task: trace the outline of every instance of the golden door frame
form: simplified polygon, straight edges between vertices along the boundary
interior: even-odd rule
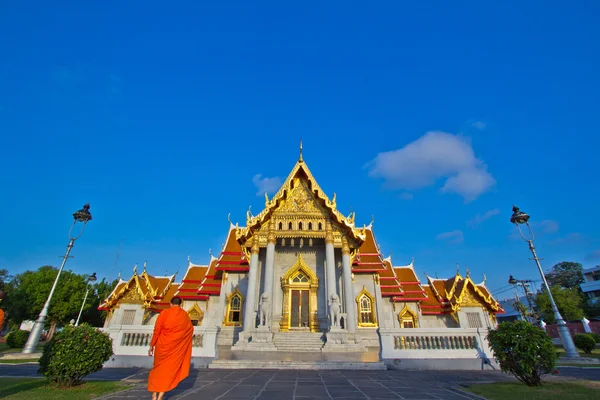
[[[280,322],[280,332],[287,332],[290,330],[291,318],[291,294],[292,290],[309,290],[309,327],[311,332],[319,332],[319,323],[317,315],[318,309],[317,300],[318,278],[315,273],[304,261],[301,254],[298,254],[298,258],[294,265],[289,269],[281,279],[281,283],[283,292],[283,303],[282,318]],[[293,282],[294,278],[302,272],[309,279],[308,283]]]

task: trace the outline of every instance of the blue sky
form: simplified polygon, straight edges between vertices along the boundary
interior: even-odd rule
[[[418,272],[446,278],[467,265],[476,281],[486,274],[491,290],[505,286],[510,273],[521,279],[539,279],[525,243],[516,239],[509,219],[513,202],[532,215],[539,254],[546,268],[562,260],[578,261],[589,267],[600,263],[597,163],[600,53],[599,3],[593,2],[528,1],[524,2],[386,2],[368,6],[363,2],[289,3],[183,2],[171,6],[163,2],[104,2],[100,4],[25,2],[3,3],[0,15],[0,254],[0,267],[16,273],[46,264],[58,265],[66,246],[71,214],[89,201],[94,218],[75,247],[66,267],[82,273],[97,271],[101,277],[131,276],[133,264],[147,262],[150,273],[161,274],[185,271],[188,254],[194,263],[206,263],[211,250],[217,254],[228,230],[227,214],[243,225],[249,205],[256,214],[265,205],[262,190],[285,178],[297,159],[299,139],[303,139],[305,160],[327,194],[337,193],[338,207],[346,214],[355,210],[358,224],[368,224],[374,215],[376,236],[385,255],[392,253],[395,265],[408,264],[413,256]]]

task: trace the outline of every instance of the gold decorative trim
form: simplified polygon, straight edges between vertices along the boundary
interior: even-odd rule
[[[342,254],[345,255],[349,255],[350,253],[350,249],[348,245],[348,241],[346,237],[344,236],[342,236]]]
[[[418,328],[418,315],[408,307],[408,304],[405,304],[401,311],[398,314],[398,320],[400,324],[400,328],[404,328],[404,323],[405,321],[409,321],[413,323],[413,328]]]
[[[377,321],[377,317],[375,308],[376,306],[375,297],[370,294],[367,290],[364,285],[362,291],[357,295],[355,299],[357,305],[358,327],[378,327]],[[369,311],[371,315],[371,320],[374,322],[369,323],[365,323],[361,322],[361,302],[364,296],[369,299],[370,305],[370,309]]]
[[[195,320],[199,321],[197,326],[201,326],[204,317],[204,313],[198,305],[196,302],[192,307],[187,310],[187,312],[191,320]]]
[[[309,326],[311,332],[319,332],[317,293],[319,279],[315,273],[304,261],[300,252],[297,259],[293,266],[281,278],[281,282],[283,293],[283,307],[282,318],[280,322],[280,331],[285,332],[289,331],[291,322],[291,291],[305,289],[309,290]],[[293,282],[293,280],[299,273],[304,273],[308,278],[310,282],[304,283]]]

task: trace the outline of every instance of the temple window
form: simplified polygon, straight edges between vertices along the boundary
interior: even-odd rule
[[[289,222],[288,225],[288,230],[292,230],[293,229],[293,225],[292,222]]]
[[[359,294],[356,299],[358,311],[358,325],[362,327],[373,327],[377,326],[374,306],[375,300],[371,294],[370,295],[364,286],[363,289]]]
[[[409,309],[406,303],[404,307],[398,315],[398,318],[401,328],[418,328],[418,322],[416,313]]]
[[[322,230],[322,224],[320,221],[318,224],[318,229],[319,231]]]
[[[283,230],[283,226],[282,222],[279,222],[278,228],[279,230]]]
[[[312,230],[313,229],[312,222],[309,222],[308,225],[308,230]]]
[[[293,278],[292,282],[295,283],[309,283],[309,278],[302,272],[301,272]]]
[[[302,230],[303,229],[303,225],[302,222],[299,222],[298,226],[298,230]]]
[[[230,326],[242,326],[242,316],[243,298],[241,293],[237,287],[228,297],[227,300],[227,311],[226,316],[225,325]]]
[[[193,326],[201,326],[204,315],[204,314],[197,304],[195,304],[192,308],[188,310],[188,314],[192,323]]]
[[[122,325],[133,325],[136,313],[136,310],[123,310],[123,312],[121,322]]]
[[[483,325],[480,317],[480,313],[476,312],[468,312],[466,313],[468,324],[469,324],[469,328],[483,328]]]
[[[285,238],[282,238],[281,241],[281,246],[285,246]]]

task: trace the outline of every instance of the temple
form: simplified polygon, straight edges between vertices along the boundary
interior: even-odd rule
[[[485,337],[488,329],[496,326],[496,314],[504,312],[483,282],[475,283],[468,272],[463,276],[459,271],[450,279],[418,278],[413,260],[407,265],[397,266],[382,254],[375,238],[373,223],[357,227],[354,213],[345,216],[337,208],[335,193],[331,200],[320,187],[303,159],[301,149],[299,158],[278,192],[270,199],[266,193],[264,209],[255,216],[248,210],[245,227],[230,223],[221,252],[204,266],[190,262],[180,282],[174,276],[151,276],[145,263],[141,275],[135,266],[131,279],[120,281],[99,309],[108,311],[104,329],[113,339],[116,355],[145,355],[156,318],[174,296],[181,297],[195,327],[193,356],[213,368],[239,367],[245,361],[269,359],[284,360],[284,355],[299,354],[313,366],[324,360],[376,368],[441,368],[445,365],[477,369],[494,362]]]

